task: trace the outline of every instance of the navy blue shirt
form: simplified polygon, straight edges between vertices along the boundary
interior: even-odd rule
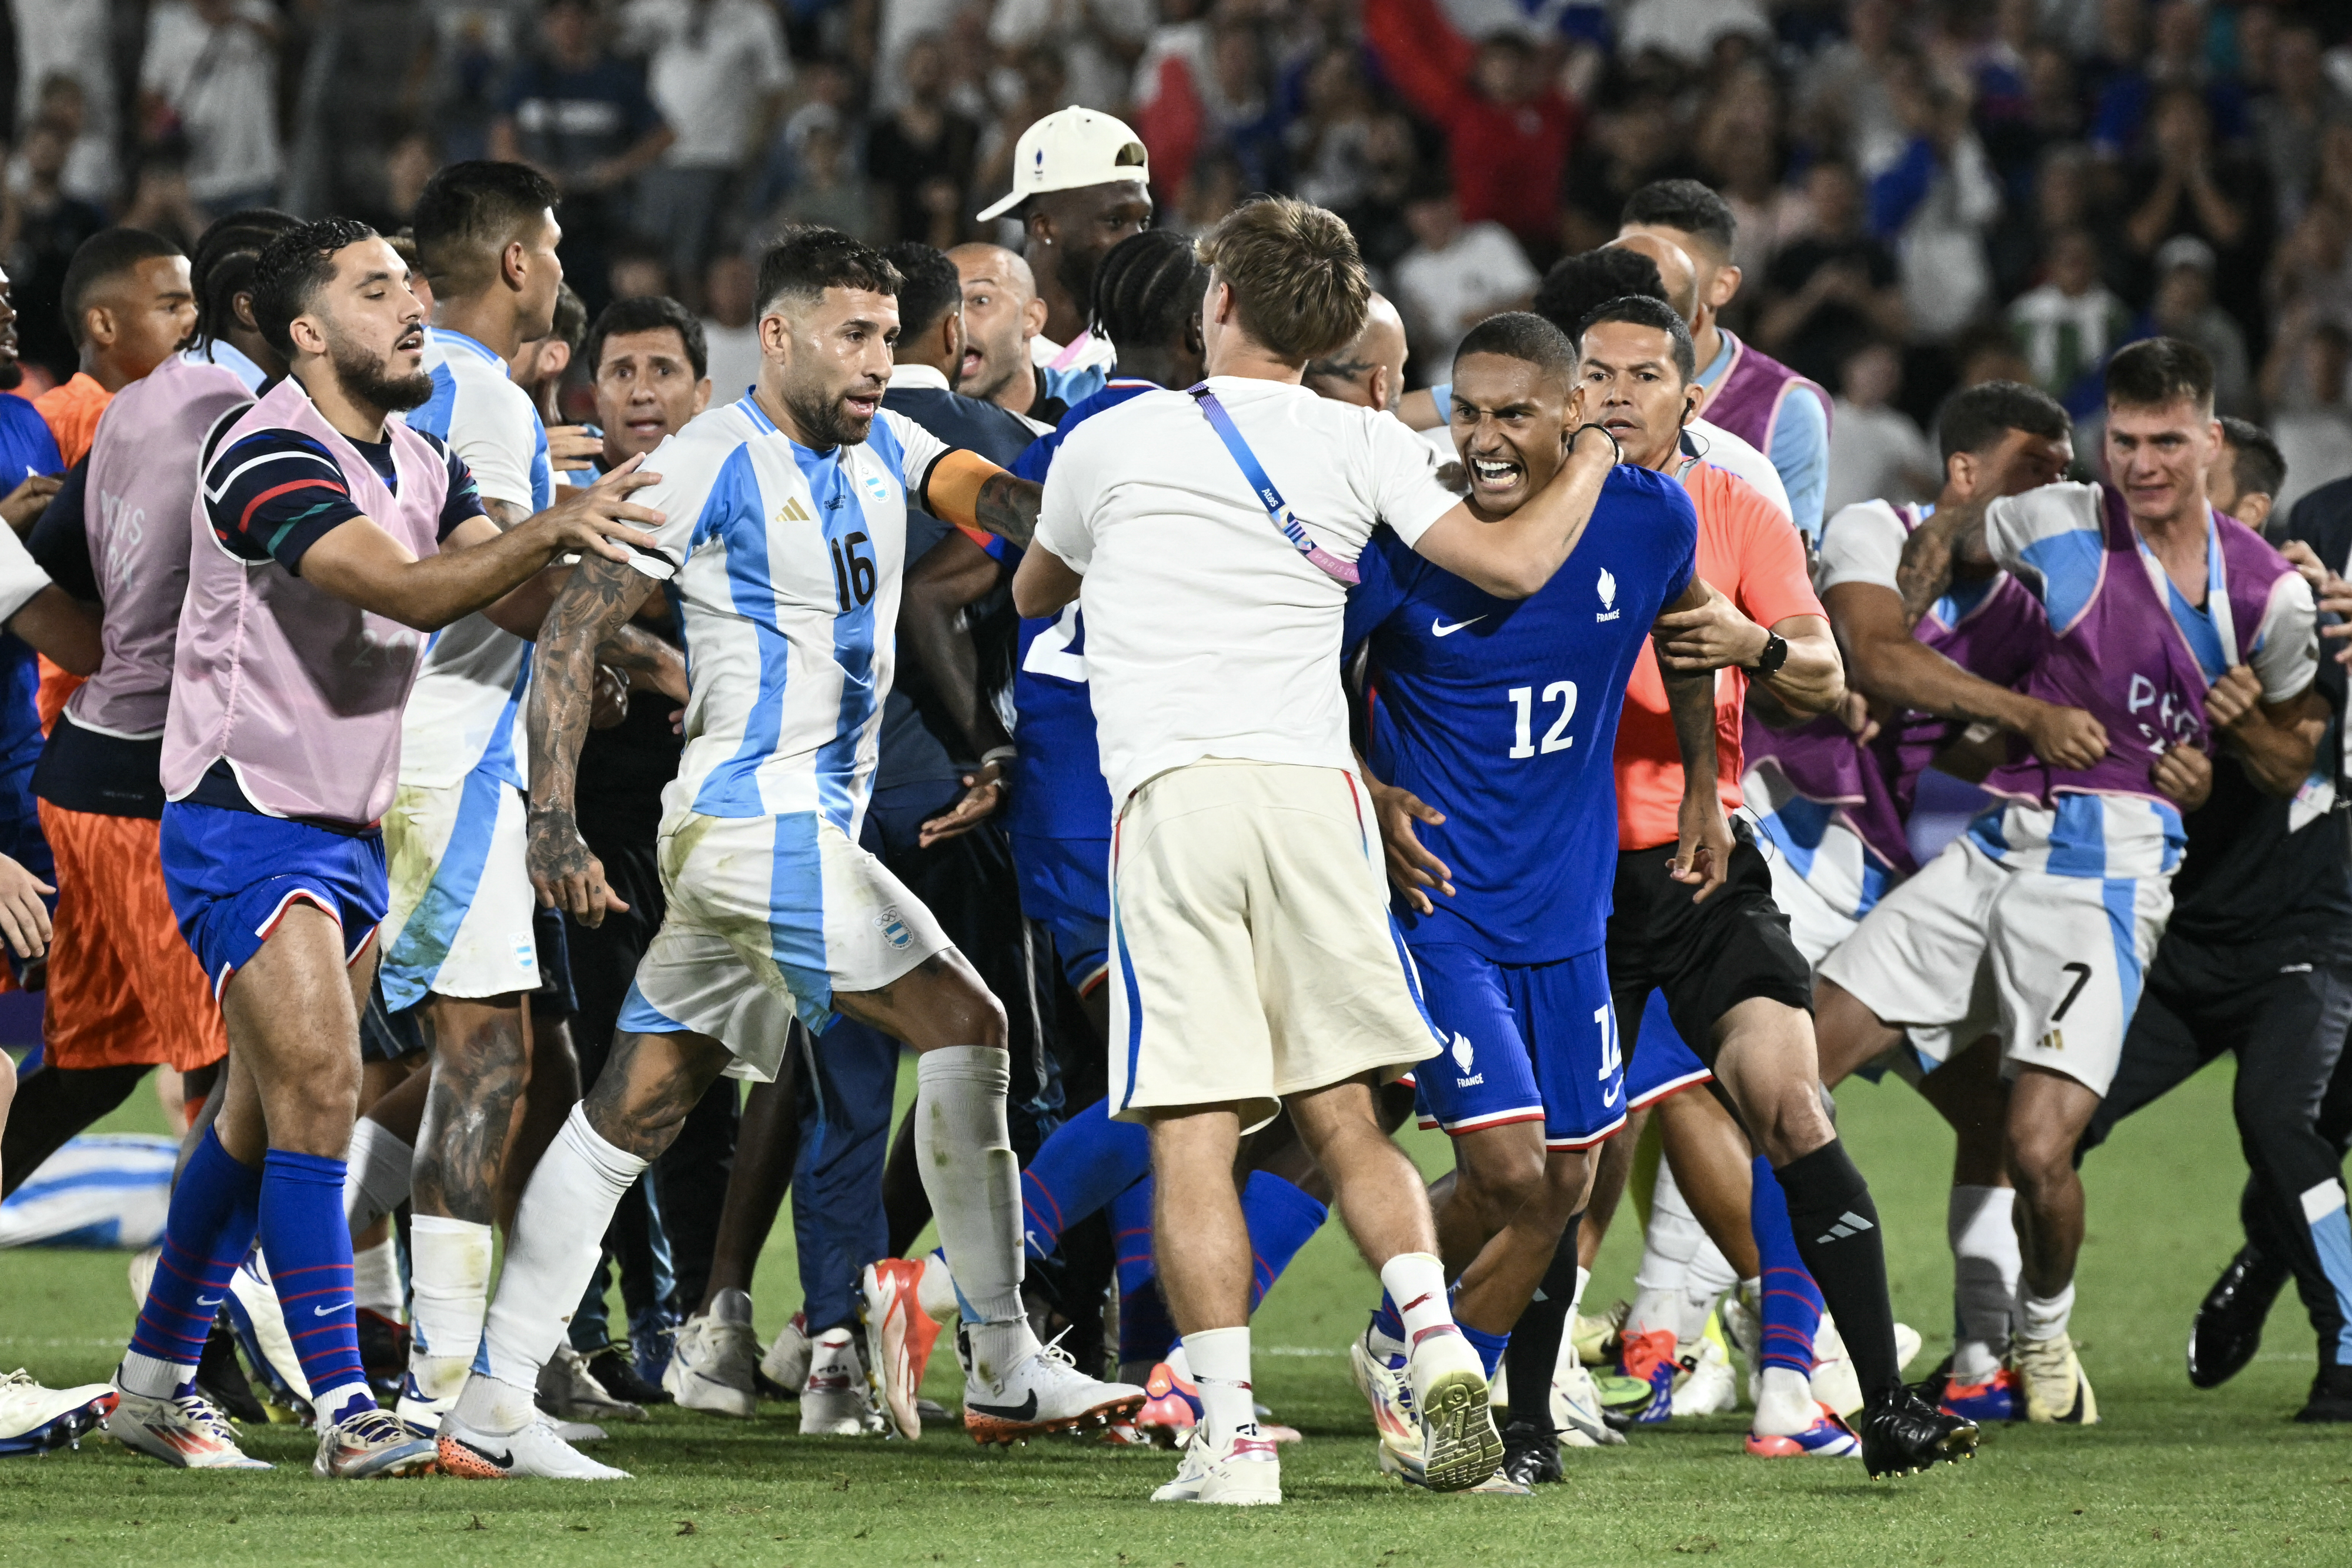
[[[1422,841],[1451,869],[1455,894],[1433,896],[1435,915],[1415,915],[1399,899],[1395,910],[1410,943],[1460,943],[1499,963],[1552,963],[1602,946],[1619,854],[1613,749],[1624,692],[1655,617],[1685,592],[1696,570],[1696,515],[1681,485],[1651,470],[1622,465],[1612,470],[1584,535],[1548,585],[1525,601],[1497,599],[1411,551],[1389,528],[1378,531],[1360,559],[1360,585],[1350,592],[1343,648],[1370,638],[1374,700],[1368,761],[1375,778],[1410,791],[1447,815],[1444,825],[1415,824]]]
[[[365,514],[352,497],[341,466],[320,441],[289,429],[257,431],[215,455],[205,467],[205,492],[208,517],[216,538],[231,553],[249,561],[274,559],[298,576],[302,555],[321,537],[342,523]],[[446,460],[449,482],[436,533],[439,539],[484,510],[475,482],[463,461],[436,436],[416,433]],[[389,437],[382,443],[351,442],[396,494],[398,477]]]

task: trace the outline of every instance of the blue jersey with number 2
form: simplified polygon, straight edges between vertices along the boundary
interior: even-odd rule
[[[1567,560],[1542,591],[1521,601],[1496,598],[1415,554],[1383,528],[1360,559],[1361,583],[1349,596],[1345,647],[1370,638],[1374,700],[1369,761],[1375,778],[1409,790],[1447,816],[1443,825],[1414,824],[1422,841],[1451,869],[1454,895],[1433,894],[1433,916],[1396,909],[1409,941],[1460,944],[1507,965],[1553,962],[1602,946],[1618,850],[1613,749],[1622,696],[1654,618],[1685,591],[1695,570],[1696,517],[1681,485],[1648,469],[1620,465],[1612,471],[1588,527]]]

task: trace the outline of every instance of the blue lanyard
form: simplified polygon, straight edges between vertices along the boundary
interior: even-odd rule
[[[1333,580],[1351,588],[1360,580],[1358,567],[1318,546],[1307,533],[1205,381],[1187,389],[1237,464],[1274,525],[1307,560]]]

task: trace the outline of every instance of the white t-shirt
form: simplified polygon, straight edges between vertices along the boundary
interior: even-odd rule
[[[1302,556],[1275,526],[1215,430],[1186,393],[1153,391],[1079,423],[1060,447],[1047,482],[1035,541],[1083,574],[1087,662],[1104,770],[1115,802],[1158,773],[1210,757],[1350,768],[1346,703],[1337,676],[1347,590]],[[1209,384],[1310,538],[1325,550],[1353,561],[1381,522],[1412,545],[1457,499],[1436,481],[1423,444],[1410,429],[1382,413],[1323,399],[1297,384],[1215,376]]]
[[[151,13],[140,86],[163,97],[177,114],[189,141],[188,187],[199,203],[275,185],[281,172],[276,102],[276,46],[259,29],[278,26],[280,19],[265,0],[236,0],[230,18],[216,27],[205,22],[188,0],[168,0]]]
[[[714,0],[698,19],[692,0],[631,0],[622,15],[625,35],[633,45],[649,49],[647,85],[651,98],[677,137],[663,159],[674,167],[736,166],[753,151],[751,144],[761,103],[791,83],[792,72],[776,10],[759,0]]]
[[[1865,407],[1840,399],[1835,405],[1830,438],[1828,479],[1823,516],[1828,517],[1849,506],[1888,496],[1910,497],[1920,494],[1924,485],[1932,496],[1939,479],[1941,465],[1918,425],[1901,411],[1885,407]]]
[[[1541,279],[1517,240],[1500,224],[1483,222],[1466,225],[1453,244],[1441,252],[1416,246],[1394,267],[1396,291],[1410,316],[1416,317],[1428,334],[1426,343],[1416,343],[1416,353],[1427,353],[1434,361],[1449,361],[1463,334],[1480,319],[1528,297]]]

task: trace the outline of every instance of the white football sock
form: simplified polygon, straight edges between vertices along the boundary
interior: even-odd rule
[[[922,1273],[917,1291],[918,1303],[923,1312],[936,1322],[947,1322],[955,1321],[961,1315],[956,1286],[943,1250],[936,1248],[922,1258]]]
[[[362,1116],[355,1124],[346,1157],[344,1210],[352,1233],[356,1237],[410,1197],[414,1149],[381,1124]]]
[[[1459,1332],[1453,1319],[1442,1263],[1434,1254],[1416,1252],[1401,1254],[1391,1258],[1381,1271],[1381,1283],[1396,1307],[1405,1331],[1404,1342],[1409,1353],[1432,1331]]]
[[[1989,1379],[1998,1368],[2010,1334],[2013,1309],[2019,1297],[2021,1254],[2013,1224],[2014,1189],[2003,1186],[1957,1185],[1950,1191],[1948,1213],[1948,1236],[1955,1261],[1955,1316],[1957,1330],[1950,1376],[1957,1383],[1974,1384]]]
[[[411,1370],[426,1398],[444,1398],[456,1391],[481,1343],[494,1248],[490,1225],[423,1214],[414,1216],[411,1237],[414,1318]]]
[[[1642,1258],[1635,1277],[1636,1292],[1625,1325],[1629,1333],[1646,1333],[1666,1328],[1675,1333],[1678,1345],[1692,1334],[1685,1323],[1685,1294],[1693,1265],[1703,1249],[1712,1249],[1704,1230],[1676,1186],[1668,1165],[1659,1162]]]
[[[511,1230],[497,1301],[488,1314],[484,1343],[489,1376],[470,1378],[461,1406],[462,1418],[486,1431],[513,1431],[536,1417],[532,1398],[540,1370],[555,1351],[601,1257],[603,1237],[622,1197],[648,1163],[614,1145],[594,1132],[583,1103],[576,1105],[530,1178]]]
[[[1793,1437],[1811,1429],[1818,1416],[1819,1407],[1813,1397],[1810,1378],[1785,1366],[1764,1367],[1759,1377],[1751,1430],[1755,1435]]]
[[[1682,1291],[1681,1319],[1677,1328],[1678,1344],[1688,1347],[1705,1335],[1707,1320],[1723,1296],[1738,1287],[1737,1273],[1712,1239],[1707,1239],[1693,1259]]]
[[[403,1293],[399,1276],[396,1243],[389,1237],[373,1247],[354,1249],[353,1280],[354,1301],[356,1309],[372,1312],[394,1322],[401,1321],[403,1311]]]
[[[923,1052],[917,1061],[916,1152],[920,1176],[959,1293],[972,1317],[969,1330],[973,1372],[986,1384],[998,1384],[1036,1347],[1020,1295],[1024,1269],[1018,1162],[1009,1145],[1005,1110],[1010,1057],[1005,1050],[960,1045]]]
[[[2071,1281],[2058,1295],[2047,1298],[2039,1297],[2027,1291],[2021,1292],[2019,1301],[2019,1333],[2029,1341],[2048,1341],[2065,1334],[2075,1297],[2075,1286]]]
[[[1255,1418],[1251,1379],[1250,1330],[1244,1327],[1204,1331],[1184,1336],[1181,1343],[1203,1405],[1202,1439],[1213,1447],[1239,1432],[1255,1433]]]

